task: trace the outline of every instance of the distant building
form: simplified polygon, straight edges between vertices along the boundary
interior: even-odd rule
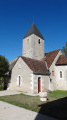
[[[60,49],[47,53],[44,54],[44,39],[42,35],[39,31],[34,22],[26,34],[23,39],[23,56],[19,56],[19,57],[15,59],[10,62],[9,61],[10,67],[10,75],[11,73],[10,81],[8,85],[8,88],[12,90],[16,90],[26,92],[33,93],[37,93],[52,90],[50,91],[57,90],[67,90],[67,59],[66,57],[62,55],[62,53]]]

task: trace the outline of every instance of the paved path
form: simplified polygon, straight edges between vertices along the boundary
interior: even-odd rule
[[[5,91],[0,91],[0,96],[4,96],[9,95],[19,94],[22,93],[26,95],[34,96],[38,96],[38,94],[28,93],[23,93],[22,90],[21,92],[12,90],[3,90]]]
[[[7,103],[5,102],[0,101],[0,120],[56,120],[56,119],[51,118],[37,113],[29,110],[27,110],[23,108],[18,107]]]
[[[17,94],[23,93],[21,92],[10,90],[3,90],[5,91],[0,91],[0,96],[12,95]]]

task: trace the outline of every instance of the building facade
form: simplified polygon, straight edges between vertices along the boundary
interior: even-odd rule
[[[59,89],[60,90],[67,90],[67,58],[62,55],[62,53],[60,49],[47,53],[46,52],[44,56],[44,39],[42,35],[34,23],[32,25],[26,34],[23,39],[23,55],[10,62],[9,61],[10,67],[10,81],[8,85],[8,89],[22,91],[22,92],[37,93],[51,90],[51,91]],[[62,56],[63,56],[63,60],[62,60]],[[64,61],[62,62],[60,61]]]

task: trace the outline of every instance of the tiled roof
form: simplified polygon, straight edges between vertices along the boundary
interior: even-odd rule
[[[60,50],[59,48],[58,50],[52,51],[48,53],[45,53],[45,57],[41,60],[43,61],[46,61],[48,66],[48,68],[49,68],[57,55]]]
[[[12,69],[20,57],[22,58],[22,59],[33,72],[41,73],[45,74],[49,74],[49,73],[46,67],[45,62],[39,60],[35,60],[27,57],[21,56],[19,56],[16,61],[13,61],[15,62],[11,64],[13,64],[11,68]]]
[[[61,55],[58,60],[57,59],[56,65],[67,65],[67,57],[66,57],[63,55]]]
[[[23,39],[33,34],[34,34],[38,36],[44,40],[43,36],[42,35],[36,26],[34,22],[26,34]]]
[[[22,57],[23,61],[27,64],[30,69],[35,72],[44,73],[48,74],[48,71],[46,67],[45,62],[39,60],[35,60],[30,58],[24,57]]]

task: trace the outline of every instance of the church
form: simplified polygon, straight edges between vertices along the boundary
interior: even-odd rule
[[[67,59],[62,53],[61,49],[56,50],[48,53],[44,53],[44,39],[42,35],[36,26],[34,22],[26,34],[23,39],[23,55],[21,56],[17,56],[19,57],[9,62],[10,78],[8,85],[8,89],[13,90],[21,91],[27,93],[33,93],[37,94],[37,93],[46,91],[63,90],[67,90]]]

